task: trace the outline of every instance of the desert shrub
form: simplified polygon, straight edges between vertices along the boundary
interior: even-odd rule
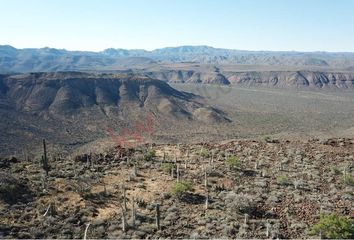
[[[23,182],[17,179],[6,173],[2,172],[0,172],[0,201],[3,201],[9,204],[13,204],[18,202],[21,201],[26,201],[30,199],[24,199],[24,194],[30,195],[31,193],[27,185]]]
[[[249,195],[245,194],[242,193],[238,194],[234,192],[230,192],[226,195],[225,200],[225,202],[227,207],[230,211],[230,212],[251,214],[256,210],[256,206],[253,200],[253,197]]]
[[[264,140],[268,143],[279,143],[279,140],[278,139],[274,139],[269,136],[264,136]]]
[[[334,175],[340,175],[341,173],[341,171],[336,167],[332,167],[331,170]]]
[[[241,162],[235,157],[237,156],[230,156],[226,159],[226,163],[229,168],[237,168],[241,167]]]
[[[271,137],[269,136],[264,136],[264,140],[269,143],[270,141],[271,143]]]
[[[284,185],[282,186],[288,185],[290,184],[289,179],[285,176],[278,176],[276,179],[277,184],[280,185]]]
[[[190,182],[184,181],[180,181],[182,182],[176,182],[172,185],[171,190],[171,194],[175,196],[180,197],[187,192],[193,190],[192,184]]]
[[[200,156],[204,158],[206,158],[210,157],[210,152],[206,149],[202,149],[200,153]]]
[[[353,177],[349,175],[345,175],[347,176],[343,176],[343,181],[346,185],[353,186],[354,186],[354,177]]]
[[[153,149],[149,149],[144,155],[143,157],[145,161],[149,161],[153,160],[153,159],[156,155],[156,151]]]
[[[161,169],[166,173],[171,173],[171,172],[173,168],[173,164],[171,163],[164,163],[161,165]]]
[[[343,216],[338,216],[335,214],[322,214],[318,223],[313,226],[310,231],[310,234],[314,235],[318,235],[321,233],[323,238],[338,239],[352,239],[354,236],[354,221],[350,219]]]

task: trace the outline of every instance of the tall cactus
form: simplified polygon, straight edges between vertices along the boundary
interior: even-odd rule
[[[48,173],[50,168],[48,160],[47,153],[46,142],[44,138],[43,141],[43,153],[41,161],[42,159],[42,166],[46,173],[46,176],[48,176]]]
[[[160,222],[160,206],[158,202],[156,205],[156,226],[157,230],[160,230],[161,229]]]
[[[179,165],[177,164],[176,170],[177,178],[177,182],[181,181],[180,180],[180,176]]]
[[[123,209],[122,212],[122,231],[125,232],[127,231],[126,215],[126,213]]]
[[[207,192],[205,199],[205,209],[208,209],[209,207],[209,195]]]
[[[127,211],[126,194],[126,189],[124,185],[123,186],[123,203],[124,211]]]
[[[132,217],[132,226],[133,230],[135,228],[136,216],[135,204],[135,200],[133,196],[132,201],[132,207],[131,211],[132,209],[131,215],[132,213],[131,219]]]

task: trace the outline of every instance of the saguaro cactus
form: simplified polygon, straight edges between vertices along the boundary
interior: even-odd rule
[[[205,200],[205,209],[208,209],[209,207],[209,195],[207,192]]]
[[[43,192],[46,192],[47,190],[47,180],[48,180],[46,175],[43,174],[41,177],[41,180]]]
[[[177,164],[176,170],[177,178],[177,182],[181,181],[180,180],[180,176],[179,165]]]
[[[87,234],[90,224],[89,222],[86,226],[84,234],[84,240],[88,239],[87,238]]]
[[[131,211],[132,217],[131,215],[132,221],[132,227],[135,228],[136,213],[135,206],[135,201],[133,197],[132,202],[132,213]]]
[[[138,173],[137,172],[137,167],[136,163],[134,163],[132,173],[133,177],[137,177]]]
[[[256,160],[254,168],[256,170],[258,170],[259,164],[258,160],[257,162]]]
[[[244,224],[247,225],[249,221],[249,216],[246,212],[246,214],[244,214]]]
[[[127,227],[126,220],[125,212],[123,209],[122,214],[122,228],[123,232],[126,232],[127,231]]]
[[[266,236],[267,238],[270,237],[271,231],[271,227],[269,219],[267,219],[266,226]]]
[[[174,178],[174,165],[172,165],[171,172],[171,177]]]
[[[43,139],[43,153],[41,161],[42,159],[42,166],[45,171],[47,176],[48,176],[49,168],[49,166],[47,154],[46,143],[45,139]]]
[[[156,205],[156,226],[157,230],[158,230],[162,229],[160,227],[160,206],[158,202]]]
[[[126,189],[124,185],[123,187],[123,203],[124,211],[128,210],[127,209],[126,196]]]

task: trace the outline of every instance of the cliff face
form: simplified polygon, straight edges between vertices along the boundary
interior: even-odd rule
[[[245,85],[261,85],[285,87],[299,87],[322,88],[353,88],[354,84],[354,73],[342,73],[322,72],[300,71],[286,71],[284,72],[247,72],[231,73],[227,73],[227,78],[232,84]]]
[[[162,71],[148,72],[144,73],[148,76],[168,82],[193,83],[222,84],[231,84],[245,86],[270,86],[291,88],[306,87],[318,89],[323,88],[340,88],[342,89],[353,88],[354,84],[354,72],[329,72],[307,71],[239,71],[235,72],[231,71],[212,71],[184,70],[160,70]]]

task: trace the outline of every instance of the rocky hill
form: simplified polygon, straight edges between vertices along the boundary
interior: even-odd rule
[[[143,112],[151,112],[157,115],[161,114],[163,115],[194,120],[220,120],[225,119],[223,115],[215,109],[204,105],[201,98],[192,94],[177,91],[164,82],[134,75],[125,75],[91,74],[75,72],[55,73],[31,73],[31,74],[3,76],[0,81],[0,87],[1,99],[5,107],[32,114],[57,116],[78,115],[90,111],[90,114],[101,115],[114,118],[122,115]]]
[[[94,74],[75,72],[58,72],[54,73],[35,73],[15,75],[0,75],[0,102],[1,122],[0,147],[2,155],[14,147],[18,148],[21,144],[26,143],[26,139],[39,141],[43,137],[62,142],[64,146],[92,141],[100,137],[110,136],[113,130],[118,136],[123,129],[129,129],[129,131],[139,132],[139,139],[142,134],[140,127],[149,121],[153,121],[154,131],[169,131],[176,132],[180,127],[196,129],[200,126],[216,123],[220,124],[230,122],[225,113],[205,103],[202,97],[189,93],[178,91],[171,87],[165,82],[132,74]]]

